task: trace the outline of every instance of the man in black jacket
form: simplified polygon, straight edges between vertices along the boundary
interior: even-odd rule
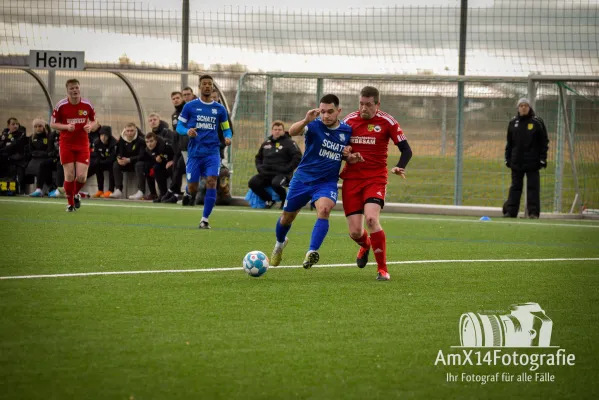
[[[52,173],[51,162],[53,155],[53,145],[50,140],[50,134],[49,127],[43,119],[39,118],[33,119],[33,134],[29,139],[29,151],[31,158],[27,165],[26,172],[26,176],[35,176],[36,190],[29,195],[32,197],[42,197],[44,184],[51,190],[52,188]]]
[[[523,186],[523,179],[526,174],[527,180],[527,210],[529,218],[539,218],[540,212],[540,180],[539,169],[547,167],[548,137],[547,131],[543,120],[535,115],[534,111],[530,106],[528,99],[523,98],[518,101],[518,115],[509,122],[507,134],[507,142],[505,150],[505,165],[512,170],[512,181],[507,200],[503,206],[504,217],[517,218]]]
[[[11,177],[15,176],[18,182],[17,189],[19,193],[23,193],[25,188],[25,171],[27,163],[28,151],[28,140],[25,127],[21,126],[16,118],[12,117],[7,120],[7,128],[3,130],[0,136],[0,176],[5,177]]]
[[[146,147],[140,162],[136,166],[136,173],[139,180],[146,178],[150,193],[143,197],[144,200],[152,200],[155,202],[160,202],[160,197],[157,196],[156,189],[157,182],[161,195],[165,194],[167,190],[167,179],[172,170],[174,154],[172,147],[167,144],[165,140],[153,132],[149,132],[145,138]]]
[[[255,158],[256,167],[259,173],[252,177],[248,183],[249,188],[266,203],[266,208],[271,208],[274,204],[272,197],[266,188],[270,186],[279,196],[281,200],[281,207],[284,205],[287,193],[285,188],[291,179],[293,172],[299,164],[302,156],[301,152],[297,145],[285,131],[283,122],[279,121],[274,121],[271,128],[271,135],[261,146]]]
[[[135,166],[138,162],[142,162],[141,158],[145,150],[145,141],[141,136],[135,123],[128,123],[122,133],[117,146],[117,155],[116,160],[113,165],[113,169],[115,180],[115,190],[110,196],[110,198],[121,198],[123,194],[123,172],[135,172]],[[129,196],[130,199],[138,200],[142,199],[146,184],[145,179],[138,179],[138,191],[133,195]]]
[[[92,196],[97,198],[99,197],[109,198],[115,190],[115,180],[113,166],[116,160],[117,154],[117,140],[112,136],[112,127],[103,125],[99,130],[99,138],[93,143],[94,155],[97,161],[96,176],[98,191]],[[109,186],[108,191],[104,191],[104,171],[108,171],[109,175]]]
[[[161,194],[160,202],[171,203],[177,203],[179,195],[181,194],[182,179],[186,172],[186,168],[184,160],[182,156],[182,151],[187,151],[187,145],[190,137],[177,135],[176,145],[173,149],[175,153],[174,164],[172,170],[172,182],[165,195]],[[175,109],[171,116],[173,132],[176,132],[176,127],[178,122],[178,118],[185,104],[183,93],[175,91],[171,93],[171,100]],[[186,96],[191,100],[195,97],[191,88],[188,87],[183,90],[186,92]]]

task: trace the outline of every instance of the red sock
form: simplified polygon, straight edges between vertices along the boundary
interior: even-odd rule
[[[81,189],[85,184],[85,182],[83,183],[78,182],[80,181],[75,180],[74,183],[74,195],[78,194]]]
[[[64,188],[67,198],[67,199],[69,205],[74,206],[74,193],[75,185],[74,181],[66,181],[65,179],[64,184]]]
[[[388,272],[386,262],[386,238],[385,234],[383,230],[373,233],[371,233],[370,237],[374,254],[376,259],[379,271]]]
[[[371,241],[366,231],[366,230],[361,231],[363,232],[362,236],[358,239],[354,239],[352,236],[352,238],[357,244],[366,249],[369,249],[371,246]]]

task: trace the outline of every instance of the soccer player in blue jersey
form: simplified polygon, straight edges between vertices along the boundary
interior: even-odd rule
[[[179,134],[189,136],[188,153],[188,159],[186,167],[187,179],[188,184],[184,196],[184,201],[194,201],[198,190],[200,177],[206,177],[206,194],[204,200],[203,216],[199,225],[199,229],[210,229],[209,217],[215,204],[217,195],[216,188],[221,162],[220,155],[220,145],[218,133],[219,125],[222,130],[226,146],[231,144],[232,132],[229,125],[227,112],[224,106],[212,100],[211,96],[214,85],[213,78],[208,75],[202,75],[199,82],[200,97],[185,104],[178,118],[180,122],[177,125],[176,129]]]
[[[326,94],[320,101],[319,108],[308,111],[304,119],[295,123],[288,129],[291,136],[305,135],[305,151],[300,163],[291,181],[281,217],[277,220],[276,229],[276,244],[270,260],[272,266],[277,266],[281,264],[283,248],[288,244],[287,234],[294,220],[303,206],[310,202],[315,205],[318,217],[313,229],[309,249],[302,264],[305,269],[310,268],[319,261],[319,250],[325,238],[329,228],[329,215],[337,200],[337,185],[342,159],[346,158],[351,163],[362,161],[361,156],[357,153],[351,154],[351,147],[347,146],[352,132],[350,127],[338,118],[341,111],[338,97],[332,94]]]

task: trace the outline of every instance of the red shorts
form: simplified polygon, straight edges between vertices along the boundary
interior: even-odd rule
[[[62,165],[73,163],[80,163],[84,164],[89,165],[90,161],[90,152],[89,148],[83,148],[79,147],[75,148],[70,146],[66,146],[59,145],[59,149],[60,161]]]
[[[342,199],[344,211],[346,216],[353,214],[362,214],[364,209],[364,205],[367,199],[379,199],[380,201],[381,209],[384,205],[384,201],[386,193],[386,184],[384,181],[380,181],[369,179],[358,180],[354,179],[344,180],[342,187]]]

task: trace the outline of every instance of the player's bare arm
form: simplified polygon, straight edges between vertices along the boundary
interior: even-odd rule
[[[51,123],[50,126],[53,129],[60,131],[66,131],[73,132],[75,128],[75,125],[73,124],[65,124],[55,123]]]
[[[289,129],[289,135],[294,136],[302,135],[306,126],[311,122],[315,120],[320,114],[320,109],[311,109],[306,113],[306,117],[303,120],[295,122]]]
[[[87,123],[83,128],[87,134],[88,133],[89,133],[98,127],[98,125],[97,121],[90,121],[89,119]]]

